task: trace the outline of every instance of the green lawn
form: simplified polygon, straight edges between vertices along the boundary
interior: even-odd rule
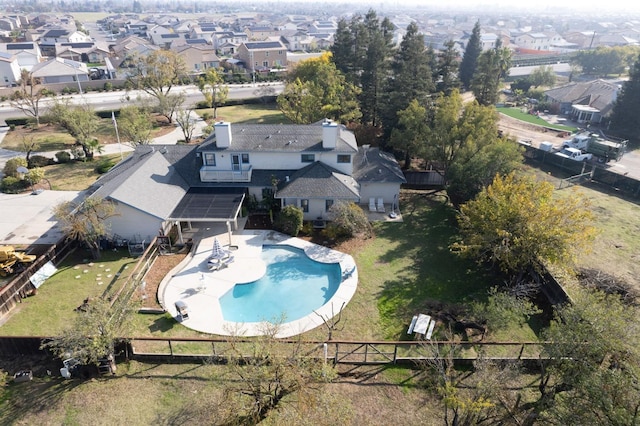
[[[128,276],[128,271],[132,269],[135,264],[135,259],[128,257],[125,251],[104,251],[102,258],[98,261],[91,261],[87,253],[82,250],[75,250],[58,268],[58,272],[51,277],[39,288],[36,296],[23,299],[22,303],[12,312],[7,322],[0,327],[0,334],[6,336],[50,336],[55,335],[65,328],[74,317],[74,309],[81,305],[84,299],[98,297],[111,285],[115,286]]]
[[[216,121],[225,121],[233,123],[256,124],[293,124],[280,111],[275,104],[248,104],[246,105],[238,105],[222,107],[218,108]],[[201,109],[196,112],[201,115],[208,114],[213,118],[213,109]]]
[[[533,124],[543,126],[547,128],[553,129],[561,131],[575,132],[577,129],[574,127],[555,124],[549,123],[542,118],[538,116],[524,112],[523,112],[521,108],[513,108],[499,107],[497,111],[510,117]]]

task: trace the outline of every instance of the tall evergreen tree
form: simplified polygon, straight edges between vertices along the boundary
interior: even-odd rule
[[[331,46],[332,60],[339,71],[343,73],[348,80],[353,82],[355,77],[354,68],[355,70],[354,51],[355,41],[350,24],[343,18],[339,20],[334,38],[334,44]]]
[[[624,83],[615,103],[613,110],[610,129],[621,136],[629,138],[636,138],[640,131],[640,121],[638,117],[640,113],[640,55],[630,71],[630,79]]]
[[[482,51],[480,36],[481,29],[479,21],[477,21],[473,29],[463,55],[463,58],[460,64],[459,73],[459,77],[464,89],[468,90],[470,87],[479,57]]]
[[[366,50],[366,57],[364,61],[364,65],[361,71],[361,93],[360,100],[363,123],[378,126],[381,113],[381,106],[384,93],[384,89],[389,71],[389,59],[392,53],[392,44],[393,24],[386,18],[380,23],[375,11],[371,10],[365,15],[364,26],[368,36],[368,44]]]
[[[452,39],[445,43],[445,49],[438,54],[437,63],[436,74],[435,78],[437,91],[444,93],[445,95],[449,95],[453,89],[458,89],[460,86],[460,80],[458,74],[458,70],[460,65],[459,54],[455,47],[455,43]]]
[[[391,65],[392,73],[389,80],[388,89],[388,101],[385,105],[385,112],[383,118],[383,123],[385,130],[385,134],[389,135],[392,129],[396,127],[398,120],[398,112],[406,109],[414,99],[421,105],[426,105],[428,98],[436,89],[432,78],[432,69],[430,65],[432,61],[433,51],[425,48],[424,37],[419,31],[416,23],[410,23]]]
[[[477,67],[471,83],[471,88],[478,103],[485,106],[494,105],[498,99],[498,92],[501,79],[507,75],[511,64],[511,52],[506,48],[501,47],[499,40],[495,48],[489,50],[482,53],[478,59]]]

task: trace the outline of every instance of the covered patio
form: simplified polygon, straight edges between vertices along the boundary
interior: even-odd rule
[[[185,221],[190,231],[193,223],[226,223],[229,242],[231,245],[232,225],[233,223],[233,230],[239,230],[238,220],[245,195],[245,188],[236,188],[203,187],[199,188],[190,188],[164,223],[169,224],[175,224],[178,230],[178,239],[180,243],[184,243],[184,231],[181,224]]]

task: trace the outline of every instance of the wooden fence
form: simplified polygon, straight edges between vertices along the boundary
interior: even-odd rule
[[[457,364],[471,364],[481,356],[486,359],[518,361],[539,361],[542,350],[542,344],[538,342],[461,342],[416,340],[406,341],[312,341],[278,340],[279,349],[287,353],[293,353],[294,347],[299,356],[325,360],[334,364],[367,365],[380,365],[391,364],[414,365],[431,360],[450,356]],[[255,340],[243,339],[220,339],[194,338],[186,339],[157,337],[159,338],[133,338],[129,340],[130,344],[128,358],[144,362],[158,362],[162,363],[183,362],[225,362],[232,353],[236,356],[248,358],[254,353]]]
[[[607,169],[594,164],[589,164],[561,157],[551,152],[544,151],[532,146],[524,146],[525,150],[525,157],[530,160],[544,164],[555,166],[564,170],[572,174],[572,176],[592,172],[590,181],[604,185],[614,191],[635,199],[640,198],[640,180]]]
[[[8,313],[35,289],[35,286],[31,283],[30,278],[44,265],[50,261],[56,266],[70,253],[77,247],[76,243],[71,241],[53,245],[44,253],[37,256],[36,260],[32,263],[22,272],[14,278],[5,286],[0,289],[0,318]]]
[[[403,172],[406,182],[403,186],[404,188],[417,189],[436,189],[444,187],[444,178],[442,174],[434,170],[428,170],[424,171],[405,171]]]
[[[481,356],[485,359],[497,361],[519,361],[535,369],[541,357],[543,343],[537,342],[460,342],[415,340],[407,341],[313,341],[277,340],[273,350],[276,355],[289,355],[295,352],[296,356],[324,360],[335,365],[403,365],[412,367],[439,358],[450,358],[458,365],[470,365]],[[194,338],[165,338],[142,337],[121,340],[127,343],[119,346],[118,359],[166,364],[173,363],[225,363],[231,355],[250,359],[255,352],[255,340],[234,338],[230,339]],[[36,355],[53,359],[53,354],[40,348],[41,342],[48,337],[0,337],[0,357]]]

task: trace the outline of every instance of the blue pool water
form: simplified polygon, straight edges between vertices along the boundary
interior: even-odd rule
[[[267,264],[266,275],[254,282],[245,284],[237,284],[219,299],[223,316],[226,321],[241,322],[249,322],[270,321],[275,323],[293,321],[308,315],[326,303],[335,293],[341,283],[341,271],[339,263],[325,264],[314,261],[307,257],[303,250],[283,245],[263,246],[261,257]]]

